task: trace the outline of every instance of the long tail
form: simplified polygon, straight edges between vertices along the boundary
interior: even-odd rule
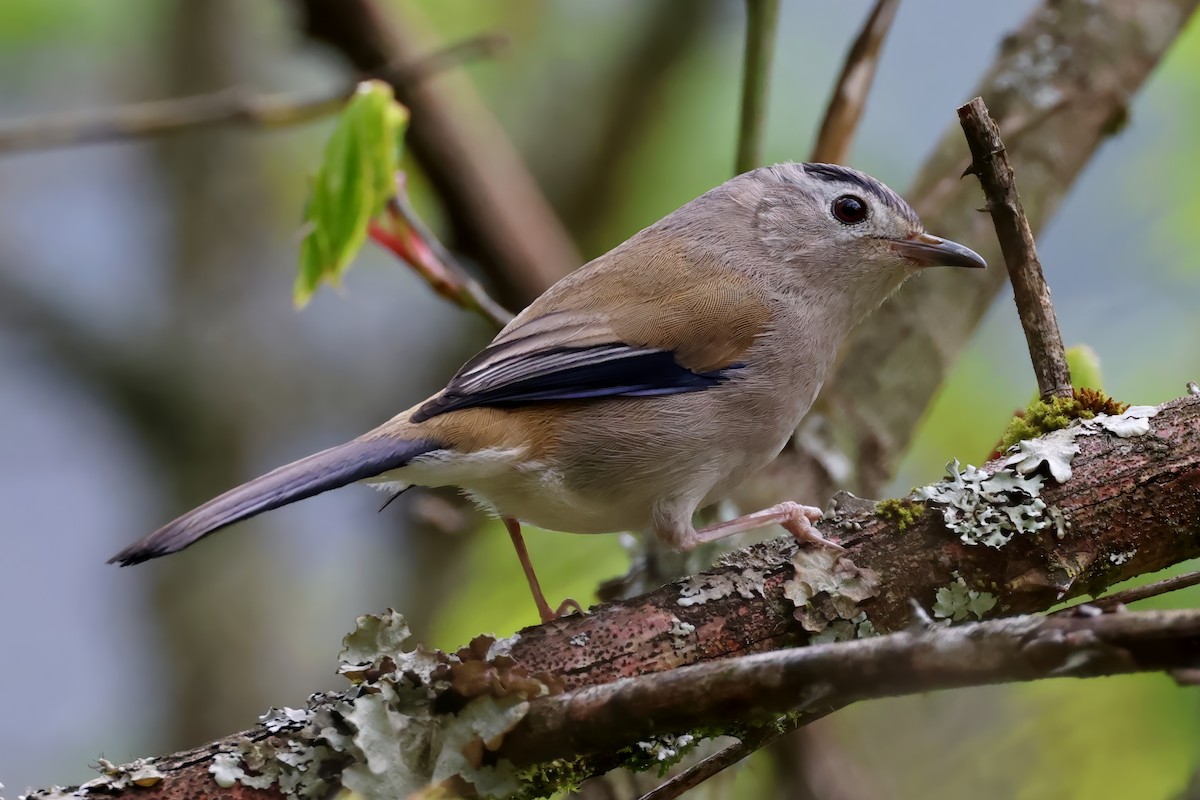
[[[205,536],[232,524],[293,502],[401,467],[419,455],[438,449],[439,445],[428,441],[399,440],[387,437],[355,440],[320,452],[279,468],[239,486],[188,512],[115,555],[108,562],[127,566],[182,550]]]

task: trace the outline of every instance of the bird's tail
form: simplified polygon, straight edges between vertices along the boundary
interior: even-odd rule
[[[259,514],[314,495],[402,467],[417,456],[439,448],[436,443],[383,437],[357,439],[296,461],[232,489],[183,515],[118,553],[107,562],[127,566],[182,550],[202,538],[224,527]]]

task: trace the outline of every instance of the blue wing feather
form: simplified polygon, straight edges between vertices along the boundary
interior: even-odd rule
[[[454,410],[475,407],[511,407],[532,403],[612,397],[660,396],[706,390],[728,379],[730,372],[742,366],[738,363],[715,371],[698,373],[681,366],[670,351],[612,343],[578,347],[557,347],[487,362],[488,350],[471,360],[451,381],[443,393],[422,405],[411,418],[415,423]]]

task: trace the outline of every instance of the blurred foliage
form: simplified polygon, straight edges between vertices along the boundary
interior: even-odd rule
[[[304,213],[304,237],[300,246],[300,266],[293,297],[298,306],[305,306],[322,280],[336,284],[366,239],[368,223],[379,216],[396,192],[396,176],[400,143],[409,112],[394,99],[392,88],[382,81],[372,80],[361,83],[341,114],[325,148]]]
[[[1154,245],[1174,262],[1174,275],[1193,278],[1200,274],[1200,227],[1195,223],[1200,217],[1200,195],[1194,189],[1200,182],[1200,159],[1195,158],[1195,142],[1200,133],[1200,103],[1192,102],[1180,103],[1162,96],[1149,111],[1163,123],[1154,130],[1155,146],[1149,147],[1126,170],[1135,190],[1131,199],[1137,213],[1150,217],[1160,236]],[[1179,94],[1175,97],[1200,98],[1200,25],[1194,19],[1176,43],[1161,69],[1161,79],[1170,82]]]
[[[145,27],[156,24],[161,18],[161,4],[155,0],[138,0],[134,9],[127,1],[118,14],[104,4],[89,0],[4,0],[0,5],[0,46],[7,48],[41,48],[51,43],[69,43],[74,47],[94,45],[111,46],[123,41],[136,41],[145,31]]]

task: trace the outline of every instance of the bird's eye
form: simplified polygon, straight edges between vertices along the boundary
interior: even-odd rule
[[[848,225],[854,225],[865,221],[868,215],[868,206],[861,198],[851,195],[842,195],[834,200],[831,207],[832,213],[837,220]]]

